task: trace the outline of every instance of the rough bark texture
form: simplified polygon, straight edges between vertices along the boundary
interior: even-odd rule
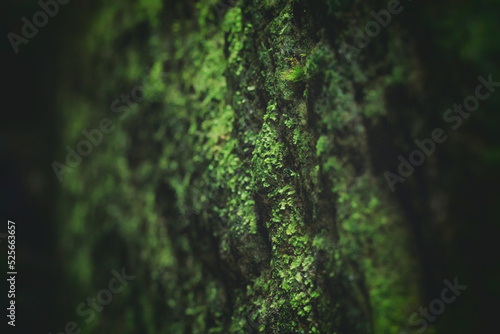
[[[446,29],[460,21],[436,19],[441,7],[404,2],[404,10],[359,53],[351,52],[353,28],[362,28],[371,18],[370,11],[386,8],[386,2],[248,0],[225,4],[214,1],[143,1],[111,3],[95,1],[76,3],[73,9],[80,14],[61,58],[60,85],[57,101],[63,124],[61,159],[65,156],[64,145],[74,148],[84,137],[80,130],[96,128],[103,117],[111,118],[114,128],[81,164],[65,175],[62,183],[60,245],[73,289],[75,305],[105,287],[111,276],[110,270],[124,267],[136,277],[85,330],[96,333],[398,333],[412,329],[407,317],[439,295],[443,280],[459,276],[463,284],[484,283],[482,267],[463,257],[463,265],[450,262],[458,257],[472,213],[464,215],[457,206],[468,201],[463,189],[474,191],[478,184],[458,184],[462,176],[449,166],[472,153],[470,148],[457,149],[458,134],[448,133],[455,144],[445,143],[403,184],[397,184],[397,197],[391,192],[383,174],[387,169],[396,174],[399,153],[408,158],[414,139],[428,137],[434,127],[443,127],[442,111],[474,92],[476,75],[494,72],[472,50],[488,55],[489,35],[470,47],[447,38]],[[485,320],[458,325],[455,319],[478,316],[474,309],[481,301],[463,295],[464,304],[445,314],[426,334],[446,328],[454,333],[469,333]],[[126,103],[110,104],[139,85],[145,85],[145,99],[125,109]],[[498,143],[490,142],[477,159],[490,159],[491,172],[498,163]],[[446,71],[462,64],[472,64],[470,71]],[[473,131],[495,133],[483,122],[484,127]],[[480,245],[473,235],[469,246]],[[466,273],[477,268],[474,280]],[[462,3],[456,11],[470,10]],[[75,317],[70,302],[68,315]],[[484,114],[477,113],[478,125]]]

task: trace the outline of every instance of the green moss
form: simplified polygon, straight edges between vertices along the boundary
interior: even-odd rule
[[[296,82],[305,80],[305,74],[304,67],[298,64],[296,64],[290,69],[283,72],[282,73],[281,77],[283,80]]]
[[[61,248],[75,259],[74,276],[80,275],[79,286],[93,286],[92,275],[103,267],[101,262],[93,263],[90,252],[111,233],[123,243],[127,253],[116,261],[142,275],[139,283],[130,283],[130,296],[138,296],[137,322],[130,325],[130,299],[121,319],[128,322],[130,334],[142,329],[157,333],[243,333],[249,331],[288,333],[340,333],[339,327],[350,333],[371,333],[371,318],[376,332],[393,332],[407,321],[408,312],[418,294],[414,272],[399,270],[414,260],[407,246],[409,238],[398,215],[370,172],[368,151],[362,116],[375,120],[385,114],[385,84],[402,73],[375,79],[357,63],[347,66],[336,49],[346,35],[339,33],[339,41],[330,41],[323,31],[312,32],[313,10],[298,1],[252,1],[229,8],[222,21],[218,20],[213,0],[171,9],[174,14],[165,14],[159,1],[101,5],[84,36],[79,66],[68,68],[69,72],[81,70],[82,85],[97,81],[101,86],[72,91],[69,99],[58,101],[62,111],[78,110],[78,120],[63,118],[69,130],[63,136],[68,143],[80,140],[76,130],[95,124],[104,116],[112,118],[116,128],[88,160],[68,177],[63,186],[68,205],[62,215],[68,219]],[[122,121],[109,110],[109,103],[147,78],[145,83],[157,83],[131,111]],[[348,5],[338,2],[327,2],[329,10],[337,14]],[[87,248],[77,255],[75,246],[85,233]],[[356,91],[355,84],[368,81],[364,96]],[[96,321],[95,331],[107,329],[105,319]],[[122,35],[141,36],[123,45]],[[89,202],[71,202],[68,198],[89,198]],[[145,36],[143,23],[149,27]]]
[[[328,137],[326,136],[321,136],[318,140],[316,146],[316,155],[319,157],[325,151],[327,147],[327,143]]]

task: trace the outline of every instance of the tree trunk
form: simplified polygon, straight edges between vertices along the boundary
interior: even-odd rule
[[[356,31],[377,20],[369,12],[387,9],[387,2],[249,0],[228,3],[158,0],[102,4],[95,1],[75,3],[72,10],[79,13],[63,54],[57,102],[66,129],[58,161],[66,164],[67,144],[80,155],[83,161],[62,174],[60,246],[66,257],[65,265],[73,286],[75,306],[107,285],[113,269],[133,274],[135,278],[96,319],[86,324],[85,317],[78,318],[83,329],[97,333],[399,333],[424,327],[411,315],[439,296],[446,279],[467,285],[482,282],[481,272],[472,282],[473,261],[451,263],[461,255],[465,231],[473,213],[462,216],[454,210],[469,198],[460,192],[468,186],[457,184],[464,172],[452,165],[472,155],[472,150],[456,148],[462,138],[441,120],[443,112],[454,102],[474,92],[476,76],[490,73],[471,70],[454,73],[446,71],[467,62],[457,56],[443,60],[432,52],[449,55],[456,44],[437,45],[446,35],[446,22],[424,25],[423,20],[439,12],[439,6],[404,2],[388,17],[378,16],[382,23],[370,26],[364,39],[355,40]],[[466,324],[455,322],[481,302],[468,289],[458,298],[468,302],[446,312],[434,326],[430,320],[426,333],[441,332],[470,333],[483,322],[479,319]],[[438,127],[445,128],[453,143],[438,144],[420,167],[400,167],[399,155],[410,162],[415,139],[424,140]],[[101,130],[103,143],[94,144],[90,155],[79,154],[79,141],[88,140],[83,131]],[[479,239],[472,239],[471,246],[480,245]]]

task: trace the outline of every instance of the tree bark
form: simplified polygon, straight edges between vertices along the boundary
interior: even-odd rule
[[[465,198],[454,193],[453,177],[446,178],[447,166],[462,159],[451,146],[425,158],[425,165],[393,185],[387,184],[386,171],[398,176],[399,155],[408,160],[416,139],[428,138],[434,128],[442,126],[441,113],[458,92],[474,93],[469,73],[451,74],[457,80],[431,76],[453,67],[427,50],[442,50],[424,38],[442,27],[421,24],[427,4],[401,3],[401,10],[364,46],[354,38],[356,31],[375,19],[369,12],[387,9],[386,2],[248,0],[229,3],[157,0],[108,4],[89,2],[75,7],[81,14],[81,32],[67,40],[58,105],[67,128],[75,129],[62,137],[74,150],[85,137],[80,130],[97,128],[104,117],[111,120],[113,128],[81,163],[63,176],[61,248],[67,256],[68,275],[79,288],[74,300],[93,294],[109,280],[111,270],[126,267],[136,278],[97,319],[85,326],[95,332],[152,333],[396,333],[418,329],[408,318],[441,293],[443,279],[466,278],[471,263],[452,265],[461,237],[453,234],[452,220],[465,227],[468,218],[457,218],[449,204],[462,204]],[[428,327],[427,333],[453,327],[455,333],[463,333],[479,323],[456,325],[450,310],[444,321]],[[468,312],[466,306],[453,313]],[[449,88],[436,89],[447,82]]]

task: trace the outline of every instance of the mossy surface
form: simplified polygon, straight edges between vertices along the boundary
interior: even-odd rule
[[[78,135],[83,129],[93,127],[104,117],[112,119],[115,128],[80,166],[64,176],[61,204],[61,249],[68,254],[68,274],[80,288],[75,300],[99,290],[110,270],[125,266],[136,278],[99,318],[84,328],[90,332],[153,333],[395,333],[409,329],[408,317],[420,304],[419,268],[406,220],[372,165],[368,132],[386,113],[385,101],[388,87],[398,82],[409,64],[397,56],[398,48],[376,50],[378,56],[389,59],[385,66],[400,69],[395,71],[375,70],[379,63],[367,67],[363,56],[350,61],[339,52],[353,23],[339,18],[366,12],[364,6],[340,1],[243,1],[226,5],[222,16],[216,1],[208,0],[195,3],[150,1],[111,3],[92,1],[92,19],[84,23],[88,28],[77,45],[73,62],[64,68],[65,77],[77,76],[72,85],[62,87],[58,106],[67,130],[63,135],[66,143],[72,147],[84,137]],[[111,111],[110,103],[140,84],[148,84],[145,99],[118,113]],[[339,27],[333,39],[322,25],[328,21]],[[399,35],[391,33],[388,38],[395,44],[402,43]]]

